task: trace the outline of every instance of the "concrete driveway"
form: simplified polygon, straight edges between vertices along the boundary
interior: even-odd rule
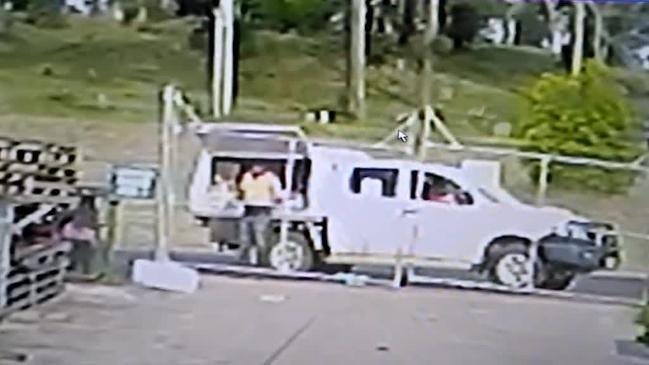
[[[440,289],[408,288],[397,291],[372,287],[352,288],[334,284],[227,278],[204,275],[202,290],[192,295],[180,295],[129,287],[107,287],[73,286],[62,300],[47,307],[53,311],[43,319],[31,322],[19,316],[0,327],[0,348],[30,353],[30,364],[65,365],[140,365],[327,364],[545,364],[643,364],[642,360],[616,356],[616,340],[630,340],[635,334],[632,318],[636,311],[626,307],[576,303],[537,298]]]

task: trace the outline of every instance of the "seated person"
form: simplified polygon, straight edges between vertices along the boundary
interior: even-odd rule
[[[451,204],[457,204],[456,194],[446,185],[430,184],[428,189],[425,190],[424,200],[442,203]]]

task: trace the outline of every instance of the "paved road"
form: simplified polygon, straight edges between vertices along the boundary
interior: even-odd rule
[[[1,348],[30,353],[32,365],[236,365],[265,364],[270,365],[315,364],[478,364],[482,365],[557,364],[598,365],[649,364],[649,360],[618,356],[618,345],[634,337],[632,318],[635,311],[625,307],[574,303],[529,297],[517,297],[439,289],[406,288],[397,292],[379,288],[349,288],[321,283],[242,279],[204,276],[202,288],[194,295],[180,295],[135,288],[71,286],[67,297],[49,309],[56,312],[37,324],[18,323],[16,318],[0,328],[2,339]]]
[[[569,290],[570,292],[616,298],[638,300],[643,298],[643,292],[647,285],[646,279],[640,278],[608,277],[596,277],[585,275],[578,278]],[[183,262],[206,263],[232,263],[232,256],[202,252],[176,252],[171,254],[173,259]],[[436,277],[485,281],[480,276],[462,271],[435,269],[422,269],[416,271],[424,275]],[[355,268],[355,272],[366,274],[380,278],[392,278],[392,268],[381,266],[364,266]],[[122,268],[125,263],[135,258],[151,257],[150,252],[129,250],[130,251],[116,251],[116,261],[121,262]]]

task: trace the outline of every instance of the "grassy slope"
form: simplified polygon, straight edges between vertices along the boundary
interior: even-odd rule
[[[0,114],[37,115],[94,119],[101,121],[135,121],[154,116],[156,86],[167,80],[175,81],[192,89],[197,89],[201,83],[201,72],[200,59],[185,50],[186,38],[183,34],[184,25],[178,22],[170,24],[165,28],[167,32],[158,35],[140,32],[112,24],[83,21],[72,21],[70,27],[56,30],[43,30],[17,23],[10,35],[0,38]],[[51,69],[51,75],[46,75],[46,69]]]
[[[146,32],[109,23],[76,19],[65,29],[38,29],[22,24],[16,24],[11,35],[0,36],[0,114],[82,118],[107,122],[149,120],[156,117],[155,91],[164,81],[174,81],[189,90],[200,100],[204,100],[204,60],[199,53],[188,49],[189,22],[176,20],[157,25],[155,32]],[[330,39],[305,39],[294,36],[259,33],[244,46],[246,51],[241,66],[241,97],[236,115],[258,119],[298,121],[300,111],[314,107],[336,107],[342,95],[344,85],[342,56],[340,44]],[[518,50],[484,48],[469,53],[443,56],[435,65],[437,73],[436,82],[443,95],[453,97],[441,100],[452,128],[462,135],[481,135],[489,131],[493,122],[513,119],[518,96],[513,91],[520,81],[552,67],[551,61],[545,56]],[[393,117],[415,107],[417,85],[415,73],[384,66],[367,70],[369,121],[333,127],[311,128],[319,134],[352,137],[378,137],[394,127]],[[45,75],[47,67],[52,70],[52,75]],[[523,52],[527,62],[519,62]]]

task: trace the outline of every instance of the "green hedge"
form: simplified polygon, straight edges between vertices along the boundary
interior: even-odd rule
[[[607,69],[593,62],[589,62],[582,73],[576,77],[563,74],[544,74],[524,91],[525,101],[521,108],[519,121],[515,130],[515,135],[528,143],[531,150],[546,153],[574,156],[580,156],[613,161],[630,161],[640,153],[639,145],[633,141],[633,136],[637,131],[638,124],[618,84]],[[550,177],[553,183],[568,188],[588,189],[611,193],[623,193],[633,182],[635,174],[625,171],[586,167],[567,166],[554,163],[551,168]],[[537,169],[532,173],[537,175]]]

